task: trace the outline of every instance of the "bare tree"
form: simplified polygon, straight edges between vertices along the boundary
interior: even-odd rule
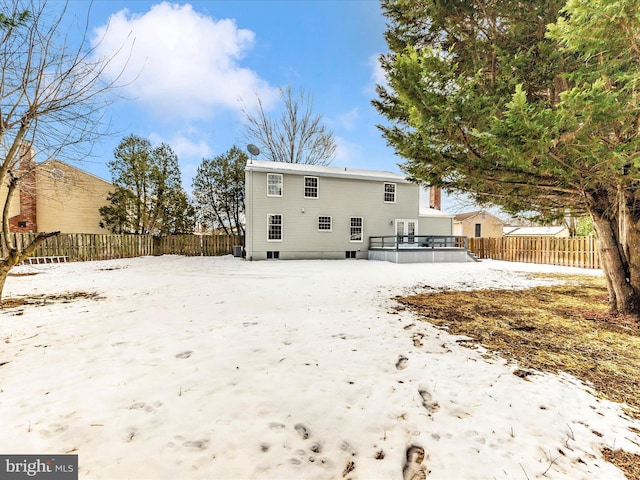
[[[7,276],[11,268],[34,253],[43,240],[60,232],[40,232],[28,245],[17,247],[10,233],[10,205],[12,196],[23,180],[33,173],[34,163],[24,159],[36,157],[44,161],[63,155],[70,159],[82,159],[89,153],[93,142],[106,133],[103,118],[104,108],[112,102],[118,79],[104,81],[103,74],[113,58],[96,58],[94,50],[86,48],[89,28],[85,25],[77,48],[68,44],[69,38],[63,30],[63,21],[66,11],[66,4],[56,3],[50,6],[46,0],[0,0],[0,184],[6,186],[0,195],[2,210],[2,225],[0,269],[0,296]]]
[[[329,165],[336,153],[336,145],[332,132],[328,130],[321,124],[322,116],[313,114],[313,97],[302,89],[296,94],[291,86],[280,88],[280,98],[283,105],[278,119],[271,118],[265,111],[263,103],[258,95],[258,110],[254,115],[245,109],[244,114],[246,122],[246,138],[259,146],[262,154],[267,160],[290,163],[296,163],[320,165]]]

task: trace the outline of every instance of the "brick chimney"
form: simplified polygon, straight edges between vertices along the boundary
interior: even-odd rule
[[[18,182],[20,214],[10,218],[9,221],[10,231],[15,232],[37,232],[36,213],[36,177],[34,155],[33,150],[28,142],[23,142],[20,147],[19,152],[20,157],[19,166],[16,172],[19,179]]]
[[[441,210],[441,189],[434,186],[429,186],[429,206],[434,209]]]

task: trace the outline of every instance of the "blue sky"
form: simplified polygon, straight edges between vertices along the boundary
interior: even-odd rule
[[[234,145],[246,148],[242,110],[255,104],[257,92],[268,107],[276,105],[278,87],[289,85],[297,89],[302,88],[314,96],[314,113],[322,115],[325,125],[333,131],[339,147],[333,165],[401,172],[397,165],[401,160],[385,142],[375,125],[385,121],[370,104],[375,97],[375,84],[382,80],[376,57],[387,49],[384,39],[385,21],[377,0],[256,0],[171,2],[94,0],[89,14],[90,38],[100,55],[111,56],[118,48],[129,56],[124,78],[131,82],[120,91],[122,97],[107,112],[117,133],[95,147],[95,156],[80,167],[103,178],[111,179],[106,164],[113,156],[113,150],[125,135],[134,134],[150,139],[153,144],[168,143],[178,155],[185,189],[190,190],[191,179],[203,157],[209,158],[225,152]],[[86,18],[89,1],[71,0],[67,14],[82,21]],[[115,62],[113,73],[123,64]]]
[[[376,112],[370,102],[376,98],[375,85],[385,80],[377,58],[388,49],[384,39],[385,21],[378,0],[202,0],[187,2],[172,2],[137,0],[69,0],[66,13],[72,35],[82,29],[88,19],[87,45],[94,48],[96,55],[114,59],[110,73],[114,76],[122,71],[120,98],[105,112],[115,134],[94,145],[93,155],[78,166],[94,174],[111,181],[107,164],[115,148],[126,135],[133,134],[149,139],[153,145],[168,143],[178,156],[185,190],[190,193],[192,179],[203,158],[210,158],[226,152],[235,145],[244,149],[247,144],[242,110],[255,106],[257,93],[267,108],[277,109],[278,88],[288,85],[314,95],[313,112],[322,116],[324,125],[332,131],[339,147],[332,165],[389,171],[402,173],[398,164],[403,162],[386,143],[376,125],[385,123],[385,119]],[[454,213],[479,208],[461,197],[443,196],[443,209]],[[65,5],[59,0],[52,0],[52,6]]]

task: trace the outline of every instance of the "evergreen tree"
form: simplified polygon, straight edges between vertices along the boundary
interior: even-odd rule
[[[103,218],[101,225],[110,229],[115,233],[145,233],[160,234],[183,233],[192,231],[194,226],[193,211],[188,198],[182,187],[177,156],[166,143],[153,149],[149,140],[133,135],[129,135],[123,139],[114,152],[114,159],[108,163],[112,176],[112,181],[117,188],[109,196],[110,204],[101,208],[100,212]]]
[[[454,191],[468,192],[478,203],[495,204],[514,214],[531,213],[546,221],[572,214],[590,213],[600,241],[602,262],[608,283],[610,308],[617,313],[640,314],[640,204],[637,200],[639,113],[637,87],[640,82],[640,54],[637,48],[640,23],[633,0],[570,0],[564,8],[558,1],[531,1],[525,7],[519,1],[488,1],[382,0],[383,9],[390,22],[385,36],[391,52],[381,59],[390,85],[378,87],[379,99],[373,103],[391,123],[381,128],[385,137],[406,160],[404,168],[414,179]]]
[[[227,152],[212,159],[204,159],[198,168],[197,173],[193,181],[193,193],[197,207],[197,214],[200,221],[204,226],[214,229],[222,229],[227,235],[244,235],[244,215],[245,209],[244,170],[247,160],[247,155],[235,145]]]

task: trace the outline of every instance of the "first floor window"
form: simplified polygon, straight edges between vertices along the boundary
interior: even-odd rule
[[[475,237],[478,238],[482,236],[482,225],[478,223],[476,224],[475,225]]]
[[[396,184],[394,183],[385,183],[384,186],[384,202],[389,203],[395,203],[396,199]]]
[[[332,230],[331,221],[331,216],[319,216],[318,219],[318,230],[321,231],[330,231]]]
[[[282,226],[283,228],[282,215],[280,214],[268,214],[267,221],[267,226],[268,240],[273,241],[282,241]]]
[[[267,173],[267,196],[272,196],[281,197],[283,194],[283,175],[281,174]]]
[[[363,217],[351,217],[350,222],[350,242],[363,242]]]

